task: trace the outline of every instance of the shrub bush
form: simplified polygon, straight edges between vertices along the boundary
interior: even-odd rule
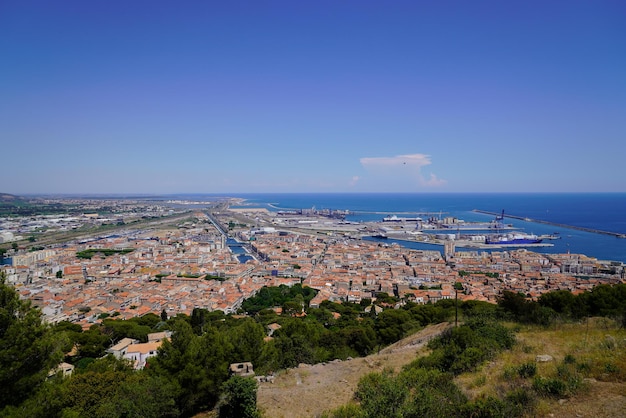
[[[576,362],[576,360],[574,356],[570,354],[567,354],[564,358],[563,362],[566,364],[575,364]]]
[[[533,362],[528,362],[521,365],[517,368],[517,371],[518,375],[522,378],[528,378],[533,377],[535,376],[537,371],[537,367],[535,363]]]
[[[552,378],[536,377],[533,382],[533,388],[539,395],[546,396],[553,396],[558,397],[566,395],[567,391],[567,385],[561,380],[556,378]]]

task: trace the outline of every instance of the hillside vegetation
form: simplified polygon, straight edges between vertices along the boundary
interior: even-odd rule
[[[496,305],[483,302],[446,300],[430,305],[417,305],[380,292],[375,301],[365,300],[359,304],[324,302],[317,308],[310,308],[307,303],[314,290],[300,286],[268,288],[249,301],[248,314],[233,315],[197,308],[189,315],[148,314],[127,320],[103,316],[87,330],[66,321],[53,325],[43,323],[40,311],[21,298],[0,272],[0,388],[0,417],[190,417],[204,411],[215,410],[220,417],[259,417],[256,400],[268,416],[318,416],[324,410],[349,402],[326,414],[333,417],[517,417],[543,415],[561,411],[566,414],[594,402],[577,401],[579,396],[602,395],[604,410],[597,403],[595,416],[620,416],[623,404],[623,386],[626,375],[625,337],[626,285],[602,286],[577,296],[561,291],[530,302],[524,295],[505,292]],[[133,370],[129,361],[106,356],[106,348],[126,337],[145,342],[149,332],[172,330],[171,341],[166,340],[143,370]],[[277,374],[275,386],[258,391],[255,379],[229,375],[229,364],[249,360],[258,374]],[[53,371],[62,359],[76,367],[72,375],[67,377]],[[445,324],[459,314],[458,328]],[[546,363],[537,363],[537,355],[551,355]],[[419,348],[427,343],[428,350],[416,357]],[[293,384],[309,391],[288,391]],[[273,400],[279,405],[282,410],[272,409]],[[318,373],[318,367],[323,367],[329,373]],[[282,394],[289,396],[291,409]],[[411,334],[414,340],[401,340]]]
[[[533,411],[527,411],[527,416],[577,417],[626,417],[626,330],[613,320],[605,318],[590,318],[582,321],[570,323],[557,322],[546,328],[534,325],[521,327],[516,334],[517,343],[509,350],[502,353],[492,362],[487,363],[474,372],[461,374],[455,380],[467,396],[474,399],[498,396],[514,388],[526,389],[536,397]],[[554,360],[537,363],[537,356],[550,355]]]
[[[258,387],[258,405],[265,417],[277,417],[288,418],[320,416],[323,412],[339,407],[352,399],[360,378],[371,372],[381,372],[387,369],[398,371],[416,358],[416,353],[424,355],[427,351],[426,344],[432,339],[451,326],[448,322],[429,326],[405,338],[400,341],[366,357],[349,359],[345,361],[334,361],[312,365],[302,364],[298,367],[278,372],[273,383],[263,382]]]
[[[555,321],[548,327],[510,323],[503,325],[471,320],[457,328],[449,330],[429,344],[430,354],[418,353],[418,357],[400,371],[386,370],[369,374],[360,379],[352,400],[343,406],[326,413],[325,417],[412,417],[429,416],[480,417],[626,417],[626,331],[619,322],[606,318],[589,318],[578,322]],[[285,413],[285,417],[314,416]],[[341,380],[351,381],[350,377],[342,375]]]
[[[392,345],[379,354],[371,354],[365,358],[313,366],[302,365],[279,374],[275,383],[263,383],[259,389],[259,408],[271,417],[315,417],[326,411],[326,417],[420,417],[424,416],[491,417],[571,416],[626,417],[626,345],[624,285],[598,287],[592,291],[575,296],[565,290],[545,294],[538,302],[528,301],[524,295],[506,292],[497,305],[468,302],[460,305],[464,324],[454,330],[442,324],[425,329]],[[430,343],[425,351],[423,333],[436,328],[444,334]],[[405,347],[400,352],[394,347]]]

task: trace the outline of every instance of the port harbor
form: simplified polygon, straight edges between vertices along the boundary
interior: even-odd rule
[[[415,222],[417,230],[444,231],[488,231],[495,232],[518,229],[511,224],[505,224],[503,221],[503,216],[497,215],[491,222],[468,222],[451,216],[441,217],[441,213],[437,216],[430,216],[427,220],[417,217],[410,218],[400,217],[395,215],[384,217],[382,221],[387,224],[394,223],[398,223]]]
[[[519,216],[507,214],[502,216],[507,218],[542,224],[564,228],[587,232],[606,235],[614,236],[618,238],[626,238],[626,234],[616,232],[600,230],[592,228],[583,227],[558,223],[542,220]],[[473,212],[478,213],[489,215],[493,215],[497,216],[497,214],[493,212],[476,209],[474,209]]]
[[[543,241],[554,239],[560,239],[560,235],[535,235],[522,232],[512,225],[504,222],[504,214],[494,214],[494,219],[488,222],[470,222],[451,216],[442,216],[443,212],[418,213],[429,217],[425,218],[419,217],[417,212],[412,213],[406,212],[395,214],[383,213],[387,215],[376,221],[347,221],[343,215],[352,211],[333,211],[312,209],[306,210],[278,211],[269,223],[276,229],[321,234],[347,236],[345,237],[374,239],[383,241],[388,239],[442,246],[453,243],[457,247],[479,249],[491,249],[533,247],[550,247],[554,245]]]
[[[396,231],[384,231],[387,233],[378,233],[367,235],[362,235],[382,240],[391,239],[401,241],[406,241],[443,246],[447,243],[454,243],[455,247],[481,249],[499,249],[506,248],[535,247],[550,247],[554,244],[542,242],[545,239],[555,239],[542,236],[537,237],[534,241],[507,242],[505,236],[502,242],[492,241],[488,243],[488,236],[477,234],[467,234],[420,233],[410,233],[394,230]],[[512,237],[516,236],[512,233]]]
[[[500,215],[496,214],[491,222],[467,222],[452,216],[440,217],[432,216],[427,219],[398,217],[394,215],[383,218],[382,224],[379,228],[379,233],[372,235],[373,238],[390,238],[404,240],[417,241],[441,245],[452,242],[459,247],[488,249],[495,248],[524,247],[547,247],[553,244],[543,242],[544,239],[558,239],[560,236],[540,236],[514,231],[516,228],[511,224],[504,223],[504,210]],[[467,231],[473,231],[480,232],[475,234]]]

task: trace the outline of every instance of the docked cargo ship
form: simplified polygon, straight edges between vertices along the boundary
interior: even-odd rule
[[[383,222],[421,222],[423,218],[417,217],[399,217],[395,215],[391,215],[393,216],[388,216],[383,218]]]
[[[517,233],[513,234],[508,234],[486,237],[485,242],[486,244],[507,245],[518,245],[537,244],[542,242],[542,238],[538,237],[537,235],[531,234],[526,234]]]

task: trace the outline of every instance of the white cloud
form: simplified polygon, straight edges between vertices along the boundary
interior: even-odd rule
[[[431,173],[429,179],[425,179],[420,173],[419,179],[421,184],[425,186],[432,187],[439,187],[444,185],[447,184],[447,181],[443,179],[439,179],[435,174]]]
[[[420,168],[423,166],[430,165],[431,163],[429,155],[422,154],[399,155],[394,157],[366,157],[360,159],[361,164],[366,167],[381,167],[402,166],[407,165],[410,167],[415,167]]]
[[[360,179],[360,177],[358,176],[353,176],[349,183],[349,187],[350,185],[351,187],[356,185]]]
[[[431,173],[428,175],[422,174],[422,168],[431,164],[431,159],[430,155],[417,153],[413,154],[400,155],[389,157],[365,157],[360,159],[360,163],[365,168],[379,180],[385,179],[398,185],[404,184],[409,188],[411,183],[415,185],[416,183],[424,187],[440,187],[448,183],[446,180],[438,178],[435,174]]]

